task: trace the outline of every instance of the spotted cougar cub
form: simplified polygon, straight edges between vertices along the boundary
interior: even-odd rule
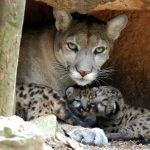
[[[51,88],[46,86],[34,84],[33,83],[31,84],[18,84],[16,88],[16,115],[20,116],[21,117],[25,120],[31,120],[38,117],[43,116],[50,114],[54,114],[60,119],[70,124],[75,125],[88,126],[83,122],[71,112],[68,108],[66,104],[66,101],[55,91]]]
[[[86,117],[86,116],[95,115],[97,118],[96,122],[96,126],[97,126],[104,130],[107,134],[106,134],[109,139],[124,139],[126,140],[139,138],[144,137],[142,138],[150,139],[150,112],[149,110],[137,107],[132,107],[126,104],[124,104],[124,100],[122,95],[120,91],[117,89],[113,87],[109,86],[99,86],[101,87],[85,88],[73,87],[69,87],[66,91],[67,98],[68,100],[68,104],[72,111],[79,116]]]
[[[23,83],[27,84],[34,83],[44,85],[53,88],[62,98],[65,94],[65,89],[73,84],[84,85],[90,84],[100,76],[104,75],[102,67],[105,62],[109,59],[109,53],[113,48],[114,42],[118,39],[120,35],[122,30],[126,27],[128,20],[127,16],[122,14],[111,19],[106,22],[105,23],[93,17],[84,15],[81,20],[77,17],[73,18],[71,14],[66,12],[63,10],[58,10],[54,9],[53,13],[56,20],[55,25],[52,26],[42,27],[37,30],[37,29],[24,30],[21,43],[19,61],[17,77],[17,83]],[[86,130],[82,132],[78,129],[78,133],[82,134],[79,141],[83,141],[88,144],[90,141],[85,141],[86,135],[82,133],[87,133],[89,131],[93,133],[92,135],[95,135],[95,131],[87,128],[81,128]],[[102,138],[97,138],[98,143],[104,143]],[[94,137],[91,142],[95,143]],[[72,135],[77,135],[74,131]],[[101,133],[96,132],[101,137]],[[60,113],[55,115],[59,117]]]

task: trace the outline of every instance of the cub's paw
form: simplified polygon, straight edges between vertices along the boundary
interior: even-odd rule
[[[101,102],[97,103],[97,108],[99,113],[104,117],[109,117],[114,115],[118,112],[120,108],[119,109],[119,105],[116,101],[105,99]]]
[[[66,133],[73,139],[83,144],[94,145],[99,146],[104,145],[108,143],[108,140],[103,130],[98,128],[88,129],[90,128],[79,128],[81,127],[71,130],[69,133]]]
[[[105,101],[107,102],[103,102],[105,106],[105,112],[106,116],[110,116],[116,114],[117,107],[117,103],[114,101]]]

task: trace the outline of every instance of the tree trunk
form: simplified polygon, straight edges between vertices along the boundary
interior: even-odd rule
[[[7,116],[13,115],[15,106],[15,89],[16,79],[17,67],[18,63],[19,51],[21,35],[22,28],[24,15],[25,5],[25,0],[0,0],[0,115]]]

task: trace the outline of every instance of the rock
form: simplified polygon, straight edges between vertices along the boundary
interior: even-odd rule
[[[62,1],[58,0],[37,0],[35,1],[40,1],[45,3],[55,8],[62,9],[63,9],[70,12],[75,12],[86,13],[90,11],[94,8],[99,4],[102,4],[115,1],[116,0],[90,0],[92,1],[86,0],[68,0],[70,1],[66,0],[60,0]]]
[[[45,138],[43,133],[37,127],[32,124],[28,122],[24,122],[21,118],[16,116],[8,117],[2,117],[1,115],[0,120],[0,150],[44,150],[44,142]]]
[[[126,1],[118,0],[84,0],[60,0],[36,0],[34,1],[39,1],[48,4],[50,6],[55,7],[53,8],[63,9],[70,12],[88,13],[94,10],[94,11],[105,10],[131,10],[150,9],[150,3],[146,2],[148,1],[138,0],[124,0]]]
[[[40,129],[42,130],[44,134],[48,137],[55,137],[58,127],[57,124],[57,119],[55,115],[46,115],[48,116],[43,116],[30,121],[31,123],[35,125]]]

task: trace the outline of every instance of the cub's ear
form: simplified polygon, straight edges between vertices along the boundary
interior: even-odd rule
[[[95,95],[99,95],[100,92],[99,87],[93,87],[92,90],[97,94]]]
[[[128,18],[127,15],[123,14],[124,15],[120,15],[114,18],[107,22],[107,33],[110,38],[114,40],[115,40],[119,37],[121,32],[126,26],[128,22]]]
[[[73,94],[74,90],[74,87],[68,87],[66,90],[66,96],[69,97]]]
[[[54,7],[53,12],[53,14],[56,20],[55,25],[57,30],[59,31],[61,31],[59,30],[64,31],[68,28],[72,21],[72,17],[71,14],[70,14],[63,10],[55,9]]]
[[[93,87],[92,89],[95,93],[96,91],[96,95],[99,90],[99,88],[97,87]]]
[[[100,88],[96,87],[93,87],[92,90],[94,91],[96,91]]]

